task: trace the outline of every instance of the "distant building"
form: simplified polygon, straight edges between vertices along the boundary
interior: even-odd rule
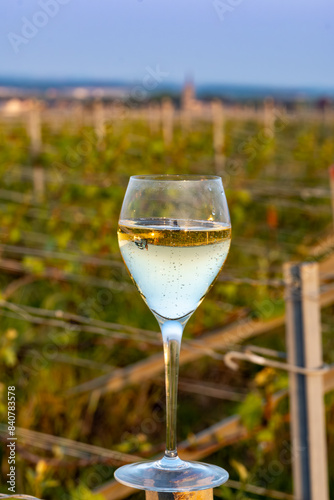
[[[195,87],[193,81],[188,80],[185,84],[182,91],[181,102],[181,107],[183,111],[198,112],[204,111],[208,108],[208,104],[201,101],[196,98],[195,91]]]

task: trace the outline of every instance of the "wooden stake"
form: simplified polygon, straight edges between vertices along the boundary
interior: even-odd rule
[[[111,106],[111,114],[112,126],[114,135],[118,135],[119,134],[122,127],[123,118],[125,114],[125,109],[123,104],[119,101],[115,102],[113,102]]]
[[[212,116],[213,128],[213,143],[214,153],[216,172],[219,173],[224,166],[225,160],[224,153],[223,153],[225,137],[224,134],[224,113],[222,101],[216,100],[211,103]]]
[[[264,104],[264,123],[265,135],[268,137],[273,138],[275,134],[275,119],[274,108],[275,110],[274,102],[273,98],[269,97],[265,99]]]
[[[291,417],[292,451],[292,463],[295,498],[299,500],[329,500],[325,414],[323,379],[321,375],[306,375],[290,373],[289,378]],[[286,315],[287,327],[286,334],[288,363],[305,368],[318,368],[323,365],[319,291],[319,272],[317,263],[293,264],[289,263],[284,266],[284,276],[287,283],[286,298]]]
[[[206,490],[195,491],[189,492],[170,492],[172,493],[162,492],[146,491],[146,500],[213,500],[213,489],[208,489]]]
[[[191,129],[192,125],[192,120],[193,114],[191,110],[189,109],[181,109],[180,112],[180,123],[183,133],[188,134]]]
[[[41,202],[44,200],[45,196],[45,174],[44,169],[42,166],[38,165],[34,165],[33,170],[33,182],[35,197],[37,201]]]
[[[74,126],[76,130],[84,125],[85,119],[84,105],[81,103],[79,102],[74,106],[73,111]]]
[[[36,163],[37,158],[41,151],[42,147],[41,118],[41,104],[36,100],[32,100],[28,115],[28,132],[30,139],[30,148],[33,165],[33,184],[35,197],[37,201],[42,202],[45,194],[45,180],[44,169]]]
[[[173,125],[174,113],[174,109],[172,101],[168,98],[163,100],[161,109],[162,113],[162,119],[163,139],[166,146],[170,146],[173,140]]]
[[[40,104],[35,99],[31,104],[28,115],[28,134],[30,138],[30,147],[31,153],[33,157],[39,154],[41,150],[42,142],[41,127]]]
[[[151,103],[148,108],[147,111],[147,115],[149,127],[151,135],[154,135],[159,132],[160,126],[160,108],[157,104]]]
[[[98,147],[101,148],[105,135],[105,115],[103,103],[101,101],[97,101],[94,106],[93,113],[93,117],[95,133],[97,137],[97,139]]]

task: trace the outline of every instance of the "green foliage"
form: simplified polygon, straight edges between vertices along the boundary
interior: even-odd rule
[[[241,482],[246,482],[247,479],[249,475],[249,472],[243,464],[234,459],[231,459],[230,464],[231,462],[232,467],[236,470],[239,476]]]
[[[35,469],[29,468],[27,469],[26,474],[27,485],[32,494],[38,498],[42,498],[44,494],[47,490],[51,490],[59,486],[59,481],[52,478],[53,470],[48,466],[44,460],[40,460],[37,464]]]
[[[262,401],[262,397],[258,394],[254,392],[247,395],[245,399],[240,406],[238,412],[241,418],[242,424],[250,431],[254,430],[261,424],[263,413]]]
[[[29,140],[24,126],[0,124],[0,185],[6,196],[0,195],[1,228],[0,243],[36,250],[37,254],[2,250],[1,258],[9,264],[0,274],[0,294],[15,304],[57,311],[58,316],[31,323],[23,312],[2,310],[0,345],[0,416],[6,421],[7,385],[15,385],[17,389],[17,425],[39,431],[121,451],[149,456],[161,452],[165,434],[163,372],[154,380],[112,394],[88,393],[68,398],[66,390],[162,351],[160,346],[130,337],[119,339],[117,328],[107,336],[75,329],[75,319],[63,326],[61,312],[158,331],[157,323],[129,279],[120,259],[116,235],[118,218],[129,175],[145,173],[218,173],[214,162],[211,123],[197,122],[186,134],[176,125],[173,144],[166,147],[160,131],[151,132],[144,121],[130,122],[126,117],[121,122],[108,124],[103,146],[99,147],[92,127],[73,128],[67,123],[55,130],[47,124],[43,125],[43,151],[33,162],[29,152]],[[328,199],[300,198],[300,186],[328,188],[327,166],[334,161],[333,124],[286,122],[276,129],[274,140],[264,136],[260,122],[229,119],[225,129],[225,166],[220,173],[224,180],[232,221],[232,246],[224,272],[232,281],[218,281],[187,325],[185,337],[196,338],[207,330],[218,328],[244,317],[267,320],[284,313],[283,291],[266,283],[271,279],[280,279],[283,261],[305,259],[311,245],[318,243],[332,222]],[[233,374],[219,361],[208,356],[181,368],[181,377],[221,384],[240,391],[249,390],[244,402],[225,401],[180,391],[178,428],[179,438],[184,439],[225,417],[239,412],[243,424],[250,432],[249,440],[220,450],[215,457],[216,463],[229,468],[232,476],[242,482],[254,482],[269,460],[278,459],[283,440],[290,439],[286,424],[287,402],[271,412],[271,395],[287,385],[287,376],[266,368],[262,370],[250,365]],[[49,458],[68,459],[61,446],[48,451],[34,450],[39,459],[37,464],[25,457],[20,459],[20,483],[24,491],[50,500],[55,498],[101,500],[89,490],[85,474],[87,468],[73,459],[70,467],[49,465]],[[30,169],[38,164],[45,172],[44,196],[37,198]],[[259,340],[260,344],[284,351],[283,330]],[[287,491],[291,472],[287,466],[269,487]],[[327,397],[330,450],[334,450],[333,398]],[[324,335],[326,362],[333,362],[333,333],[331,327]],[[221,487],[220,498],[244,498],[246,494]],[[278,227],[269,227],[267,209],[274,206],[277,214]],[[263,280],[262,286],[236,283],[233,277]],[[288,195],[266,190],[268,185],[289,188],[294,192]],[[111,265],[95,265],[89,257],[113,261]],[[7,473],[5,456],[2,454],[2,473]],[[331,324],[333,310],[327,310],[327,323]]]
[[[67,500],[103,500],[106,498],[101,494],[95,494],[88,488],[83,484],[80,484],[79,486],[71,490],[70,491],[69,495]]]
[[[235,492],[231,489],[229,487],[222,485],[219,489],[219,498],[221,498],[225,500],[235,500]]]
[[[3,363],[7,367],[13,367],[17,362],[17,345],[15,340],[17,337],[17,332],[14,328],[10,328],[1,334],[0,339],[0,363]]]

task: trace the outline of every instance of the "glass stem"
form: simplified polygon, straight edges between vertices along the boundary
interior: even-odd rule
[[[176,425],[177,423],[177,397],[178,383],[179,361],[179,357],[183,328],[181,324],[176,321],[166,321],[161,327],[163,340],[165,371],[166,403],[166,447],[165,456],[169,458],[177,458],[177,453]]]

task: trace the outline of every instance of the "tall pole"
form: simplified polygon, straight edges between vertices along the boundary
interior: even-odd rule
[[[292,466],[293,472],[294,494],[296,500],[329,500],[325,415],[323,380],[321,375],[306,375],[290,373],[289,378],[290,404],[292,447]],[[286,284],[286,329],[287,359],[289,364],[311,369],[317,369],[323,365],[319,296],[319,272],[317,263],[309,263],[299,264],[289,263],[284,266],[284,273]]]

